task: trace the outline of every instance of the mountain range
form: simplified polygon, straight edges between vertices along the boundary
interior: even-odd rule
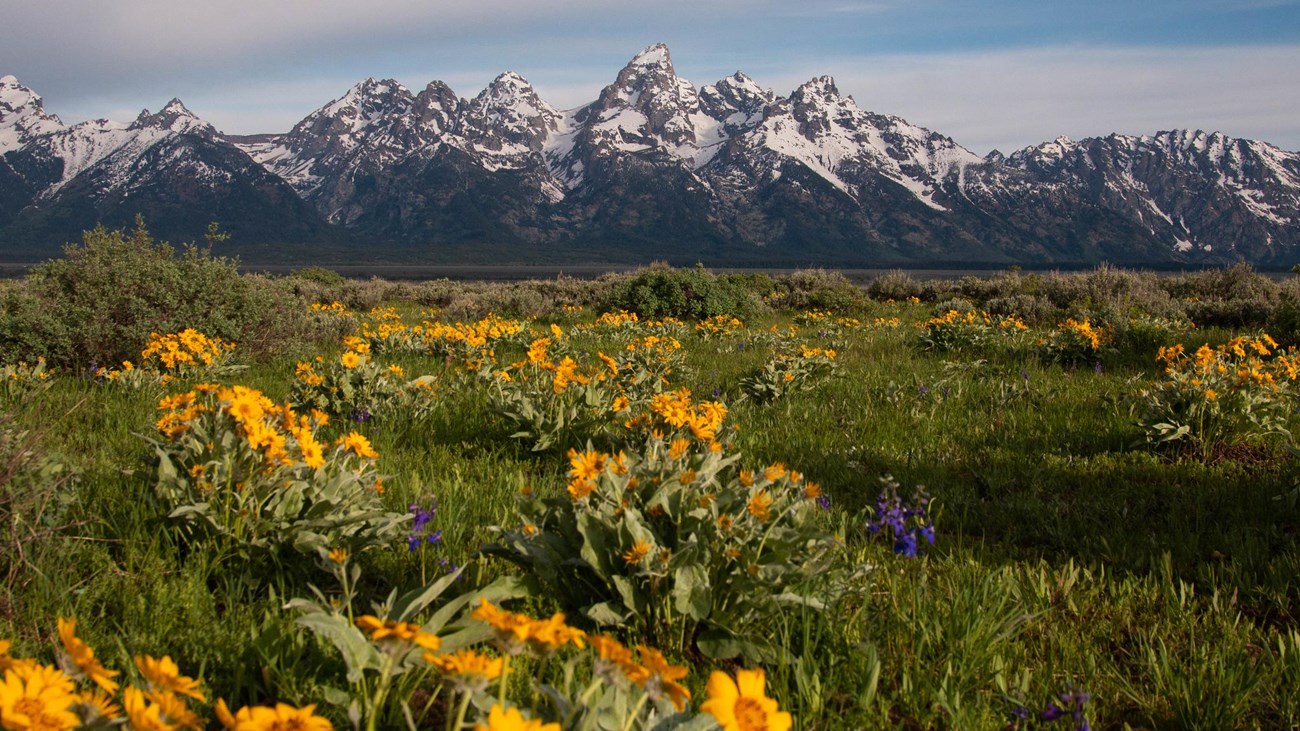
[[[890,115],[864,110],[823,75],[780,97],[740,72],[700,88],[676,75],[668,49],[659,43],[637,54],[591,104],[564,111],[551,106],[518,73],[504,72],[473,98],[463,98],[438,80],[415,92],[392,80],[365,79],[282,134],[225,136],[175,98],[155,114],[145,110],[130,124],[97,119],[68,126],[44,109],[41,97],[11,76],[0,77],[0,255],[12,261],[44,258],[95,225],[126,226],[140,213],[154,234],[175,240],[197,240],[212,220],[221,223],[246,259],[452,262],[670,261],[754,265],[1090,265],[1194,266],[1243,260],[1271,267],[1300,262],[1300,155],[1264,142],[1190,130],[1052,141],[1006,154],[977,155],[948,137]]]

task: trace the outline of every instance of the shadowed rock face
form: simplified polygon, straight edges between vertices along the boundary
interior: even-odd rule
[[[0,238],[6,251],[55,247],[96,221],[129,222],[137,211],[166,224],[160,235],[195,237],[215,218],[245,240],[283,243],[333,241],[361,250],[375,246],[431,247],[464,242],[491,244],[494,252],[630,260],[673,257],[777,263],[875,264],[908,262],[1198,264],[1241,260],[1284,265],[1300,258],[1300,156],[1261,142],[1191,131],[1048,142],[1004,155],[977,156],[949,138],[896,117],[863,109],[828,77],[816,77],[782,98],[739,72],[699,89],[677,76],[667,47],[657,43],[634,56],[592,103],[566,112],[549,105],[523,76],[507,71],[469,100],[435,80],[416,95],[394,80],[365,79],[279,136],[225,137],[176,100],[127,124],[97,120],[67,127],[13,77],[0,78]]]

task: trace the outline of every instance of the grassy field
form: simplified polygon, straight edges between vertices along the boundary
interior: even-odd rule
[[[160,682],[132,658],[169,656],[204,689],[191,708],[207,720],[218,697],[231,707],[312,704],[335,724],[387,728],[445,728],[475,717],[487,728],[526,728],[487,714],[493,703],[572,728],[710,727],[700,704],[719,693],[709,674],[764,667],[766,691],[797,729],[1198,728],[1300,728],[1300,518],[1291,443],[1296,388],[1284,376],[1235,402],[1221,389],[1199,405],[1228,410],[1244,403],[1272,419],[1226,420],[1215,436],[1199,421],[1185,437],[1158,444],[1151,395],[1170,378],[1158,348],[1228,345],[1244,330],[1164,322],[1152,338],[1098,326],[1098,349],[1061,327],[1066,311],[1017,328],[975,318],[941,333],[951,302],[872,299],[861,292],[832,313],[771,305],[711,331],[692,321],[597,323],[603,309],[576,297],[542,316],[501,320],[521,329],[471,342],[446,314],[404,295],[376,302],[389,310],[313,313],[319,334],[251,354],[240,344],[216,360],[223,368],[183,368],[165,385],[138,359],[133,370],[14,375],[0,416],[3,537],[0,638],[12,640],[6,658],[76,659],[56,633],[57,618],[77,618],[76,632],[125,686]],[[392,526],[335,540],[265,543],[171,516],[202,479],[160,474],[159,454],[184,465],[179,446],[158,431],[159,399],[208,381],[249,386],[306,414],[313,404],[331,417],[315,429],[333,464],[391,516]],[[461,645],[494,654],[485,624],[463,617],[483,591],[532,618],[563,611],[573,628],[608,633],[629,648],[648,641],[690,674],[611,675],[589,649],[514,656],[507,680],[469,694],[408,650],[356,632],[380,657],[367,667],[330,618],[399,614],[387,598],[432,586],[438,595],[405,618],[442,637],[444,652]],[[706,512],[733,499],[737,517],[762,529],[734,549],[684,564],[636,550],[643,539],[684,554],[686,511],[625,504],[599,516],[610,525],[565,524],[563,515],[593,514],[602,489],[665,490],[668,446],[677,438]],[[667,419],[653,398],[685,388],[693,401],[726,405],[716,433],[628,428],[625,421]],[[682,349],[638,365],[655,376],[633,388],[617,374],[600,381],[598,354],[618,355],[650,335],[677,340]],[[890,531],[880,501],[886,475],[896,481],[905,507],[919,485],[929,498],[922,515],[904,514],[917,556]],[[532,530],[553,538],[565,567],[548,580],[542,563],[502,558]],[[659,475],[638,487],[609,463],[593,469],[594,497],[575,499],[583,454],[612,456],[626,451],[633,475]],[[365,366],[375,371],[350,399],[328,391],[327,369],[349,377]],[[544,412],[569,398],[570,419],[519,416],[524,402]],[[333,440],[363,435],[379,457],[367,460]],[[585,384],[551,388],[566,355]],[[612,561],[563,548],[577,536]],[[691,698],[674,717],[671,690],[678,681]],[[534,524],[524,517],[548,498],[557,508]],[[306,384],[300,363],[314,363],[325,385]],[[613,690],[581,694],[589,678],[604,678]],[[775,464],[802,474],[770,480],[762,474]],[[215,470],[223,447],[208,445],[204,460]],[[564,584],[565,571],[582,573],[593,585]],[[781,718],[768,712],[756,728],[781,728]],[[13,706],[0,704],[0,722],[15,724]],[[765,363],[775,370],[766,391],[758,387]],[[608,397],[628,394],[628,407],[615,412]],[[712,594],[685,580],[708,575]],[[798,371],[809,358],[826,360],[825,368]],[[293,598],[325,601],[313,613]],[[363,469],[383,476],[378,494]],[[348,544],[346,560],[326,552]]]

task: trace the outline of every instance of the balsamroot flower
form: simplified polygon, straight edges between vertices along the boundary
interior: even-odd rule
[[[777,702],[765,695],[765,672],[761,668],[753,670],[739,669],[734,680],[724,672],[713,671],[707,685],[708,698],[701,706],[702,711],[713,716],[724,731],[789,731],[792,725],[792,717],[788,712],[780,711]]]
[[[115,693],[120,685],[111,679],[120,673],[106,669],[95,657],[93,649],[83,641],[76,637],[76,619],[65,619],[60,617],[57,622],[60,639],[73,664],[89,679],[109,694]]]
[[[517,708],[504,709],[498,705],[493,705],[489,712],[488,725],[476,724],[475,731],[560,731],[561,727],[558,723],[551,723],[545,724],[539,719],[525,719]]]

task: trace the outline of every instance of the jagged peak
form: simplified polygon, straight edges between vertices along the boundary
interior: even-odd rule
[[[662,66],[671,68],[671,56],[668,47],[665,43],[659,42],[646,47],[630,60],[626,67]]]
[[[353,85],[340,97],[324,107],[320,110],[326,114],[334,114],[349,106],[354,106],[369,100],[380,99],[394,94],[405,102],[411,98],[411,93],[404,85],[392,79],[377,80],[373,77],[369,77]]]
[[[524,87],[531,88],[530,82],[522,75],[514,71],[505,71],[500,74],[493,80],[489,86],[505,86]]]
[[[713,86],[726,86],[732,88],[755,89],[753,90],[764,91],[754,80],[742,71],[738,70],[731,75],[717,81]]]
[[[35,92],[19,83],[16,77],[9,75],[0,78],[0,154],[20,146],[37,136],[56,132],[64,128],[62,121],[56,116],[45,112],[41,97]]]
[[[21,84],[15,76],[7,75],[0,78],[0,104],[11,109],[18,109],[24,107],[43,110],[43,104],[41,96],[31,89]]]
[[[439,105],[446,105],[449,100],[453,108],[461,100],[447,83],[438,79],[434,79],[425,85],[419,96],[415,96],[417,100],[422,100],[422,103],[427,104],[429,100],[437,100]]]
[[[136,119],[131,123],[130,128],[135,129],[151,128],[168,130],[179,133],[216,133],[212,125],[189,110],[179,98],[173,98],[156,113],[152,113],[147,109],[143,109]]]
[[[489,99],[498,100],[507,100],[525,97],[532,101],[540,101],[535,90],[529,81],[522,75],[512,71],[507,71],[499,75],[482,91],[478,94],[474,101],[480,104]]]
[[[841,95],[832,76],[826,75],[822,75],[809,80],[800,86],[795,90],[794,95],[799,96],[809,96],[813,95],[838,98]]]

